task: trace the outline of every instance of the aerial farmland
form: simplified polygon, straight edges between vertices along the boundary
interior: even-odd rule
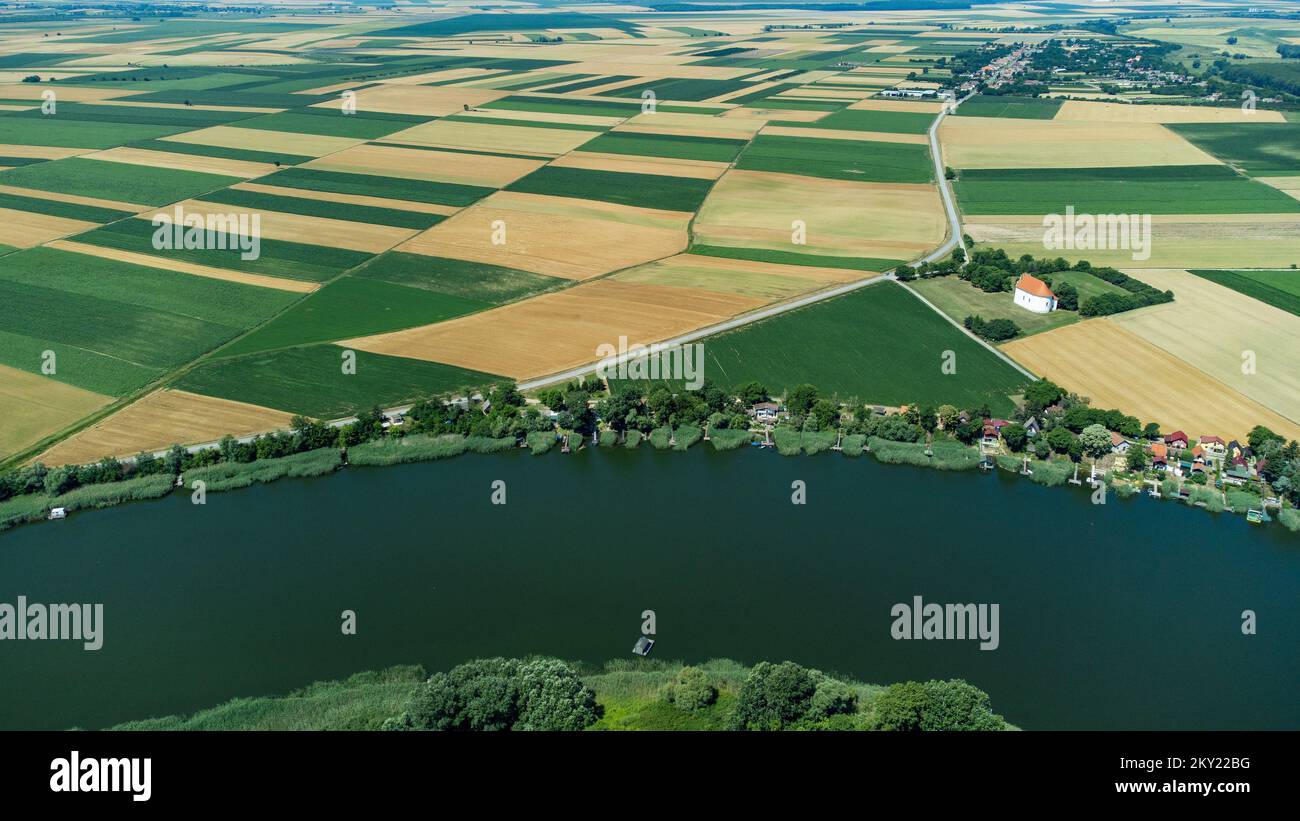
[[[863,321],[828,331],[805,310],[767,320],[769,309],[841,293],[954,247],[1040,255],[1043,216],[1065,210],[1148,213],[1154,240],[1140,261],[1127,249],[1091,250],[1087,261],[1150,275],[1188,300],[1107,320],[1269,411],[1278,427],[1294,430],[1300,395],[1288,380],[1251,390],[1232,377],[1216,331],[1184,332],[1215,305],[1250,311],[1259,289],[1213,284],[1231,271],[1288,270],[1300,254],[1300,166],[1292,112],[1203,105],[1176,95],[1158,104],[1096,81],[1087,71],[1057,73],[1049,90],[1031,95],[972,94],[951,77],[983,48],[989,60],[1017,48],[1031,61],[1063,41],[1068,59],[1127,40],[1086,23],[1089,11],[1039,15],[1043,29],[1002,30],[1019,12],[990,4],[978,16],[901,11],[816,13],[776,9],[694,13],[446,10],[435,5],[323,15],[305,9],[131,19],[70,18],[56,27],[1,18],[0,187],[3,319],[0,364],[9,377],[0,400],[17,421],[0,440],[0,458],[67,462],[257,434],[297,414],[325,420],[512,381],[541,386],[579,372],[609,340],[649,344],[719,331],[714,374],[723,384],[750,377],[792,387],[800,371],[839,367],[814,350],[859,351],[828,384],[837,395],[893,404],[934,396],[923,376],[910,385],[857,357],[899,362],[891,346],[916,352],[878,298],[856,300]],[[1008,409],[1036,367],[1086,395],[1094,386],[1053,344],[1078,317],[1064,311],[1039,319],[953,278],[923,279],[910,286],[920,310],[953,320],[920,350],[948,350],[971,342],[959,324],[970,315],[1021,322],[1030,338],[970,353],[990,360],[984,377],[956,392]],[[203,222],[203,241],[158,245],[155,226],[176,216]],[[1295,330],[1281,313],[1253,331],[1272,350],[1295,350]],[[1123,291],[1085,272],[1064,273],[1085,297]],[[758,354],[740,341],[780,321],[779,339]],[[1190,418],[1238,427],[1245,419],[1207,409]],[[1134,27],[1129,41],[1146,44],[1165,27]],[[944,208],[944,185],[954,193],[961,237]],[[1194,31],[1177,31],[1182,48],[1205,47]],[[341,373],[345,354],[364,367]]]

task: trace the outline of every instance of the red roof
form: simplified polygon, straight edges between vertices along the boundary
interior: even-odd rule
[[[1178,441],[1188,442],[1188,437],[1183,431],[1176,431],[1164,438],[1167,443]]]
[[[1156,443],[1151,446],[1153,461],[1164,462],[1167,458],[1167,447],[1163,444]]]
[[[1201,437],[1200,441],[1202,444],[1211,443],[1220,444],[1224,444],[1222,439],[1216,436],[1212,435],[1206,435]]]
[[[1046,283],[1028,274],[1022,274],[1016,284],[1016,289],[1024,291],[1034,296],[1050,298],[1054,299],[1055,295]]]

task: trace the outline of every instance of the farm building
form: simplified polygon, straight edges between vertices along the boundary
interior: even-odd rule
[[[1056,309],[1057,301],[1055,295],[1046,283],[1028,274],[1022,274],[1016,283],[1014,297],[1015,304],[1036,313],[1044,314]]]

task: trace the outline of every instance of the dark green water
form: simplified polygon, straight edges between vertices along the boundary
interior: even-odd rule
[[[18,529],[0,536],[0,601],[103,602],[106,645],[96,654],[70,642],[0,642],[0,728],[99,727],[129,719],[191,711],[234,697],[284,692],[311,682],[398,663],[420,662],[436,670],[475,656],[544,653],[572,659],[628,658],[645,608],[658,613],[658,658],[792,660],[874,682],[961,676],[990,692],[996,709],[1024,728],[1300,728],[1300,538],[1281,530],[1143,498],[1096,506],[1078,489],[1045,489],[1008,475],[947,474],[831,455],[790,459],[751,450],[719,455],[700,446],[687,453],[585,451],[573,454],[477,456],[274,484],[210,497],[203,508],[181,495]],[[1001,647],[989,653],[970,641],[894,641],[889,608],[918,594],[927,601],[999,603]],[[357,611],[359,635],[341,636],[340,612]],[[508,481],[508,505],[490,505],[490,483]],[[793,479],[808,483],[808,505],[789,504]],[[1240,613],[1257,611],[1259,635],[1241,635]]]

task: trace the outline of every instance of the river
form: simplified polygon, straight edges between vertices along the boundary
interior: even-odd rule
[[[657,614],[656,658],[684,659],[791,660],[871,682],[962,677],[990,692],[995,710],[1022,728],[1300,728],[1300,536],[1143,497],[1095,506],[1080,488],[1042,488],[1013,475],[951,474],[830,455],[788,458],[755,449],[716,454],[705,445],[686,452],[597,450],[533,457],[524,452],[373,469],[210,494],[202,507],[182,494],[25,527],[0,535],[0,602],[95,602],[104,604],[104,648],[93,653],[69,641],[0,641],[0,729],[97,728],[125,720],[192,711],[235,697],[277,693],[366,669],[416,661],[436,670],[478,656],[540,654],[593,661],[627,657],[648,608]],[[894,640],[890,608],[918,596],[935,603],[997,603],[1000,646],[982,651],[976,641]],[[342,611],[356,611],[357,635],[341,634]],[[1242,635],[1242,611],[1256,611],[1258,633]],[[506,481],[506,505],[491,504],[492,482]],[[807,504],[790,503],[794,480],[806,482]]]

